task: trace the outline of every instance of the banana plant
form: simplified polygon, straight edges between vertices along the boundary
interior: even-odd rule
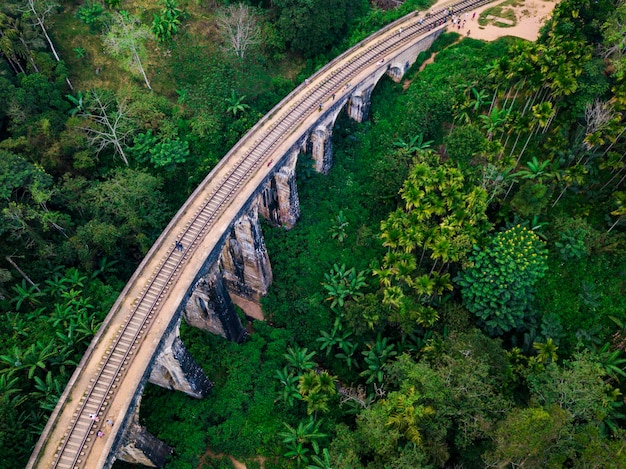
[[[315,350],[309,353],[306,347],[302,348],[296,345],[295,347],[288,346],[287,353],[283,355],[287,360],[290,366],[297,370],[308,370],[312,369],[316,366],[315,362],[311,360],[316,354]]]
[[[369,384],[375,381],[382,383],[384,379],[384,371],[389,360],[398,353],[394,350],[396,345],[387,343],[387,338],[382,338],[380,334],[379,334],[375,343],[371,344],[367,344],[368,350],[361,352],[365,357],[365,363],[367,367],[360,375],[367,378],[366,384]]]
[[[285,367],[281,370],[276,370],[276,376],[283,386],[282,390],[279,394],[279,398],[291,406],[293,406],[297,399],[301,401],[302,397],[298,390],[299,377],[294,375]]]

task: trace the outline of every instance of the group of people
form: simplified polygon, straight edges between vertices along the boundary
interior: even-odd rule
[[[91,413],[93,414],[89,414],[90,419],[95,422],[99,422],[99,417],[97,413]],[[103,429],[99,429],[96,434],[98,438],[102,438],[104,435]],[[112,419],[107,419],[106,422],[107,425],[112,427],[114,423]]]

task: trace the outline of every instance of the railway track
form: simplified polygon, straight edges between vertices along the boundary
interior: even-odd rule
[[[313,77],[305,95],[298,89],[292,93],[295,102],[283,101],[289,104],[287,108],[278,110],[272,124],[264,130],[262,126],[254,133],[249,134],[242,140],[255,140],[248,150],[244,151],[217,184],[212,183],[213,188],[188,223],[184,227],[178,238],[185,248],[182,252],[172,247],[160,262],[133,306],[99,364],[98,372],[92,378],[74,413],[70,424],[55,452],[50,468],[67,469],[81,469],[97,437],[97,431],[106,415],[107,407],[127,371],[134,354],[140,346],[153,320],[179,273],[207,232],[228,206],[241,187],[245,185],[259,167],[273,156],[275,149],[309,117],[318,112],[319,103],[326,101],[331,94],[339,92],[357,76],[359,71],[391,53],[401,50],[420,36],[443,24],[444,12],[440,11],[430,16],[421,23],[416,16],[389,26],[386,30],[402,27],[402,33],[375,38],[372,44],[358,45],[330,63],[334,68],[324,68]],[[456,14],[487,4],[492,0],[467,0],[450,5]]]

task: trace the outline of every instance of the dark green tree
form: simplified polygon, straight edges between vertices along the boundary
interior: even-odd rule
[[[367,8],[366,3],[361,0],[274,0],[273,5],[278,15],[277,28],[287,46],[301,53],[307,57],[312,57],[326,51],[335,44],[345,35],[349,21],[362,13]]]

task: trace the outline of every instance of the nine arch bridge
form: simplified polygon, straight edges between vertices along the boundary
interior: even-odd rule
[[[250,130],[228,153],[192,194],[157,240],[123,290],[79,364],[46,426],[26,468],[109,468],[116,459],[157,467],[163,464],[172,449],[151,435],[138,422],[139,402],[147,381],[200,398],[210,390],[211,383],[186,350],[179,336],[179,325],[183,318],[190,324],[235,341],[243,340],[246,333],[235,311],[236,303],[252,317],[259,315],[258,299],[266,293],[273,278],[259,223],[259,214],[275,225],[291,228],[299,216],[299,205],[295,175],[297,156],[303,152],[311,152],[317,172],[327,173],[332,165],[331,135],[334,123],[342,109],[359,122],[367,118],[371,91],[385,73],[397,82],[418,57],[445,30],[444,11],[425,16],[413,13],[380,30],[328,64],[285,98]],[[469,0],[451,5],[456,13],[468,11],[489,2]]]

